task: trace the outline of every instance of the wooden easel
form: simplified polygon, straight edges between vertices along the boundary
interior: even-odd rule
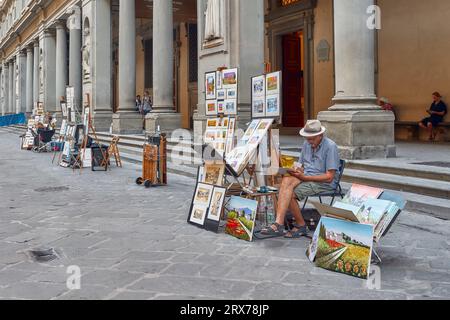
[[[110,146],[108,149],[108,158],[110,158],[113,156],[114,156],[117,167],[123,168],[122,163],[118,146],[119,140],[120,142],[120,137],[118,136],[114,136],[112,139]]]
[[[79,151],[79,153],[73,167],[74,172],[78,165],[81,173],[82,173],[83,165],[85,157],[87,146],[89,140],[89,136],[92,134],[96,143],[100,146],[100,150],[102,154],[103,160],[100,166],[107,166],[108,162],[108,153],[103,151],[101,144],[99,140],[94,127],[92,124],[91,110],[89,110],[87,130],[84,135],[82,145]],[[90,107],[90,103],[89,94],[86,94],[86,98],[85,109]]]

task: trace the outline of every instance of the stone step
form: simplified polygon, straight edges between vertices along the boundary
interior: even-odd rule
[[[412,177],[389,174],[353,169],[346,169],[344,174],[343,181],[347,182],[363,184],[365,185],[413,193],[446,199],[450,199],[450,182]]]
[[[435,167],[408,163],[404,160],[376,161],[364,161],[347,161],[347,169],[352,169],[380,173],[402,176],[434,180],[450,182],[450,169],[446,168]],[[408,162],[418,162],[412,160]]]

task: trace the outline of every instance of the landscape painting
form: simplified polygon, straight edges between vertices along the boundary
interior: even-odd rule
[[[206,73],[205,76],[205,88],[206,100],[209,100],[216,99],[216,72],[212,72],[210,73]]]
[[[225,233],[233,236],[239,239],[247,241],[252,241],[256,215],[258,203],[254,200],[251,200],[235,196],[233,196],[227,206],[227,223],[225,229]]]
[[[222,88],[225,89],[231,89],[236,87],[238,83],[238,69],[236,68],[234,69],[223,70],[222,75]]]
[[[361,224],[326,217],[322,217],[319,232],[317,244],[317,249],[315,257],[317,266],[329,270],[345,274],[363,279],[368,279],[373,241],[373,226]]]

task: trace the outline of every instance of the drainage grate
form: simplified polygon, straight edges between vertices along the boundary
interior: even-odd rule
[[[64,186],[60,187],[47,187],[35,189],[34,191],[40,193],[51,193],[56,192],[67,191],[70,189],[67,187]]]
[[[38,249],[34,249],[29,251],[29,253],[32,259],[38,263],[49,262],[60,258],[59,254],[57,252],[54,248],[40,248]]]
[[[422,162],[420,163],[413,163],[414,165],[431,166],[443,168],[450,168],[450,162]]]

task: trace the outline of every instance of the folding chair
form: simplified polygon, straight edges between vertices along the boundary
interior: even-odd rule
[[[331,197],[332,199],[330,205],[332,205],[336,197],[340,196],[343,200],[344,197],[343,190],[340,184],[342,179],[346,164],[345,160],[341,160],[340,163],[339,174],[337,186],[335,190],[330,192],[325,192],[314,195],[306,198],[303,206],[302,210],[304,210],[308,201],[309,197],[318,197],[320,201],[320,203],[323,203],[322,198],[325,197]]]
[[[50,151],[50,148],[47,148],[48,144],[51,143],[55,132],[54,130],[48,131],[43,130],[39,129],[37,134],[36,137],[33,133],[33,135],[35,138],[35,146],[33,149],[33,151],[38,153]]]

